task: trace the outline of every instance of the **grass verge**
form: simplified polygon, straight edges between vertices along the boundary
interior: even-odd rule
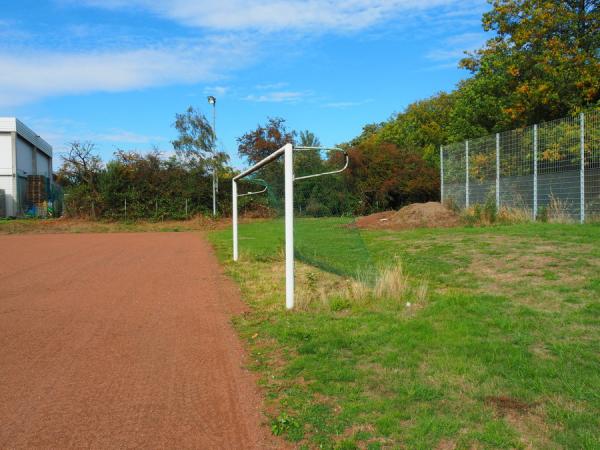
[[[278,221],[245,224],[240,227],[241,261],[232,265],[229,230],[212,231],[209,236],[231,276],[238,281],[251,310],[234,323],[250,346],[253,369],[259,371],[267,396],[267,411],[272,421],[272,431],[305,448],[598,448],[600,444],[600,357],[600,227],[592,225],[527,224],[481,228],[425,229],[398,232],[360,231],[361,244],[351,245],[358,233],[341,219],[320,219],[316,221],[298,221],[304,243],[314,242],[318,252],[311,257],[327,262],[321,267],[338,268],[335,274],[299,262],[297,273],[298,310],[290,313],[283,310],[282,224]],[[365,267],[374,262],[389,269],[370,284],[347,276],[351,267]]]

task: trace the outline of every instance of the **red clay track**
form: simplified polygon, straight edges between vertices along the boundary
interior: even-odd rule
[[[144,233],[139,234],[37,235],[0,236],[0,448],[38,447],[53,448],[75,447],[110,448],[264,448],[274,446],[259,414],[261,400],[253,376],[243,369],[243,350],[229,324],[230,316],[243,310],[236,289],[223,277],[211,249],[198,235],[183,233]]]

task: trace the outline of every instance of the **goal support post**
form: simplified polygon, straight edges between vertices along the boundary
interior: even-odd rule
[[[342,172],[349,166],[349,155],[340,148],[310,147],[294,147],[290,142],[232,179],[232,215],[233,237],[233,260],[237,262],[239,258],[238,213],[238,197],[263,193],[267,188],[261,191],[238,194],[237,183],[283,155],[284,159],[284,199],[285,241],[285,296],[287,309],[293,309],[294,305],[294,182],[311,178],[335,174]],[[295,177],[293,166],[293,154],[295,150],[301,151],[312,150],[326,150],[342,152],[345,158],[345,163],[342,168],[325,172]]]
[[[291,310],[294,306],[294,252],[293,215],[293,185],[294,181],[293,170],[293,145],[288,143],[281,148],[257,163],[245,171],[239,174],[232,179],[232,215],[233,237],[233,258],[235,262],[239,259],[238,238],[238,209],[237,202],[238,198],[237,187],[237,182],[242,179],[250,175],[271,162],[277,159],[283,154],[284,158],[284,194],[285,216],[285,249],[286,299],[286,308]]]

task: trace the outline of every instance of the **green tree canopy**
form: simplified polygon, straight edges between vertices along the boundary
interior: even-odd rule
[[[508,128],[558,118],[598,102],[600,98],[600,13],[598,0],[490,0],[493,9],[485,14],[482,21],[484,29],[496,33],[483,48],[470,54],[461,61],[461,66],[474,73],[474,78],[461,84],[458,89],[465,97],[458,107],[469,111],[456,113],[457,118],[461,118],[464,125],[473,122],[490,132],[494,128]],[[492,99],[498,100],[494,106]]]

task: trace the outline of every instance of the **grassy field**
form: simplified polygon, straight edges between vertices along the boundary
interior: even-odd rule
[[[253,368],[259,372],[268,399],[267,412],[271,418],[272,431],[305,448],[600,448],[600,226],[592,225],[525,224],[508,226],[405,231],[401,232],[361,231],[348,227],[345,219],[298,220],[296,241],[304,259],[320,266],[298,264],[296,283],[299,309],[291,314],[283,310],[283,247],[282,222],[276,221],[245,224],[240,227],[240,263],[232,264],[230,230],[214,231],[209,235],[229,273],[239,282],[252,311],[237,319],[236,326],[251,348]],[[359,283],[349,276],[373,266],[393,268],[391,275],[403,281],[389,289],[379,289],[378,280]]]

